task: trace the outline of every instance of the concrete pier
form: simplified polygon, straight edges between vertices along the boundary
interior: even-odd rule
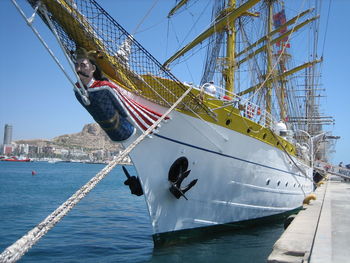
[[[339,177],[335,176],[331,176],[329,180],[319,187],[315,192],[317,199],[312,201],[309,205],[306,205],[304,210],[300,211],[293,221],[274,245],[273,250],[267,261],[271,263],[276,262],[290,263],[303,262],[313,263],[350,262],[350,183],[345,182]]]

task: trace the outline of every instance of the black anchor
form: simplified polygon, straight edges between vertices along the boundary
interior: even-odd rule
[[[128,185],[132,194],[139,196],[143,195],[143,191],[142,188],[141,183],[138,176],[130,176],[129,172],[127,170],[123,165],[122,168],[127,178],[127,180],[123,183],[126,185]]]
[[[188,161],[186,157],[180,157],[174,162],[170,168],[168,178],[171,184],[169,191],[178,199],[182,196],[187,200],[188,200],[186,196],[185,197],[185,193],[189,190],[197,183],[198,179],[196,179],[192,181],[186,186],[182,188],[181,189],[181,184],[186,177],[188,176],[191,171],[192,170],[187,170],[188,166]]]

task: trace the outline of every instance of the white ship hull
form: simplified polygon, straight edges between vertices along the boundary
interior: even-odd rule
[[[132,151],[130,155],[140,178],[152,225],[154,234],[158,234],[182,230],[237,222],[270,216],[301,208],[304,197],[313,190],[312,175],[312,169],[293,158],[299,169],[294,165],[289,156],[279,149],[256,139],[222,127],[205,122],[178,112],[173,112],[170,121],[163,124],[158,133],[146,139]],[[176,159],[183,156],[188,159],[190,174],[183,182],[184,187],[194,179],[198,179],[196,185],[185,194],[188,200],[182,197],[178,199],[168,190],[171,185],[168,179],[169,169]],[[126,146],[140,135],[139,130],[126,142]]]
[[[77,98],[106,132],[113,141],[122,141],[125,147],[132,146],[130,156],[137,171],[143,192],[139,187],[139,181],[133,176],[127,183],[134,194],[144,194],[155,235],[257,219],[273,216],[294,210],[302,206],[303,199],[313,191],[312,168],[292,155],[302,156],[312,162],[315,156],[315,136],[328,121],[319,116],[319,106],[314,102],[317,94],[314,83],[319,83],[317,63],[323,61],[316,56],[317,50],[310,50],[310,54],[299,53],[295,61],[289,51],[292,39],[297,44],[301,39],[294,33],[315,20],[316,25],[309,26],[310,30],[317,32],[317,9],[309,9],[287,20],[283,1],[241,1],[240,5],[230,3],[214,4],[211,23],[209,27],[165,61],[162,65],[150,54],[94,1],[47,1],[29,0],[31,5],[55,34],[70,63],[78,61],[80,48],[85,49],[84,59],[89,59],[95,66],[93,73],[98,85],[84,89],[82,84],[74,85]],[[170,64],[200,44],[208,48],[208,54],[200,86],[182,83],[169,72]],[[169,177],[169,170],[179,158],[186,161],[190,173],[183,181],[182,188],[192,182],[192,188],[180,197]],[[177,109],[170,114],[170,119],[159,128],[156,133],[140,142],[134,149],[131,144],[160,118],[171,104]],[[282,138],[288,129],[293,129],[308,137],[297,135],[294,139]],[[217,125],[191,116],[199,114],[208,119],[214,115],[218,117]],[[303,55],[307,55],[306,63],[291,68]],[[97,69],[116,84],[105,84]],[[248,14],[255,18],[242,24],[238,19]],[[185,1],[181,1],[170,11],[169,15],[180,9]],[[198,67],[197,58],[202,55],[196,51],[196,59],[187,68]],[[317,35],[307,41],[317,47]],[[306,91],[293,89],[301,85],[301,80]],[[295,74],[306,70],[307,76]],[[284,121],[277,124],[276,117]],[[239,23],[240,31],[234,28]]]

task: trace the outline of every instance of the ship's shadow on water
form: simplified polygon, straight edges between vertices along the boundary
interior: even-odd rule
[[[266,262],[268,256],[272,250],[273,244],[279,237],[283,231],[283,225],[284,219],[280,218],[269,222],[264,222],[258,225],[243,225],[237,226],[227,225],[216,228],[211,231],[196,231],[197,235],[186,236],[178,237],[179,243],[160,247],[154,246],[152,257],[149,262]]]

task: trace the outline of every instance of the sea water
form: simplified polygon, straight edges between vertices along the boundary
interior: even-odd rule
[[[21,262],[197,262],[265,262],[272,249],[274,243],[283,231],[283,221],[276,222],[218,234],[206,237],[202,239],[163,248],[154,248],[152,238],[152,231],[144,198],[131,195],[128,187],[123,184],[126,178],[122,171],[121,167],[117,167],[104,179],[83,199],[52,229],[22,257]],[[0,162],[0,248],[1,252],[20,238],[42,221],[104,167],[98,164],[33,162],[27,163]],[[136,175],[135,169],[131,166],[126,166],[131,175]]]

